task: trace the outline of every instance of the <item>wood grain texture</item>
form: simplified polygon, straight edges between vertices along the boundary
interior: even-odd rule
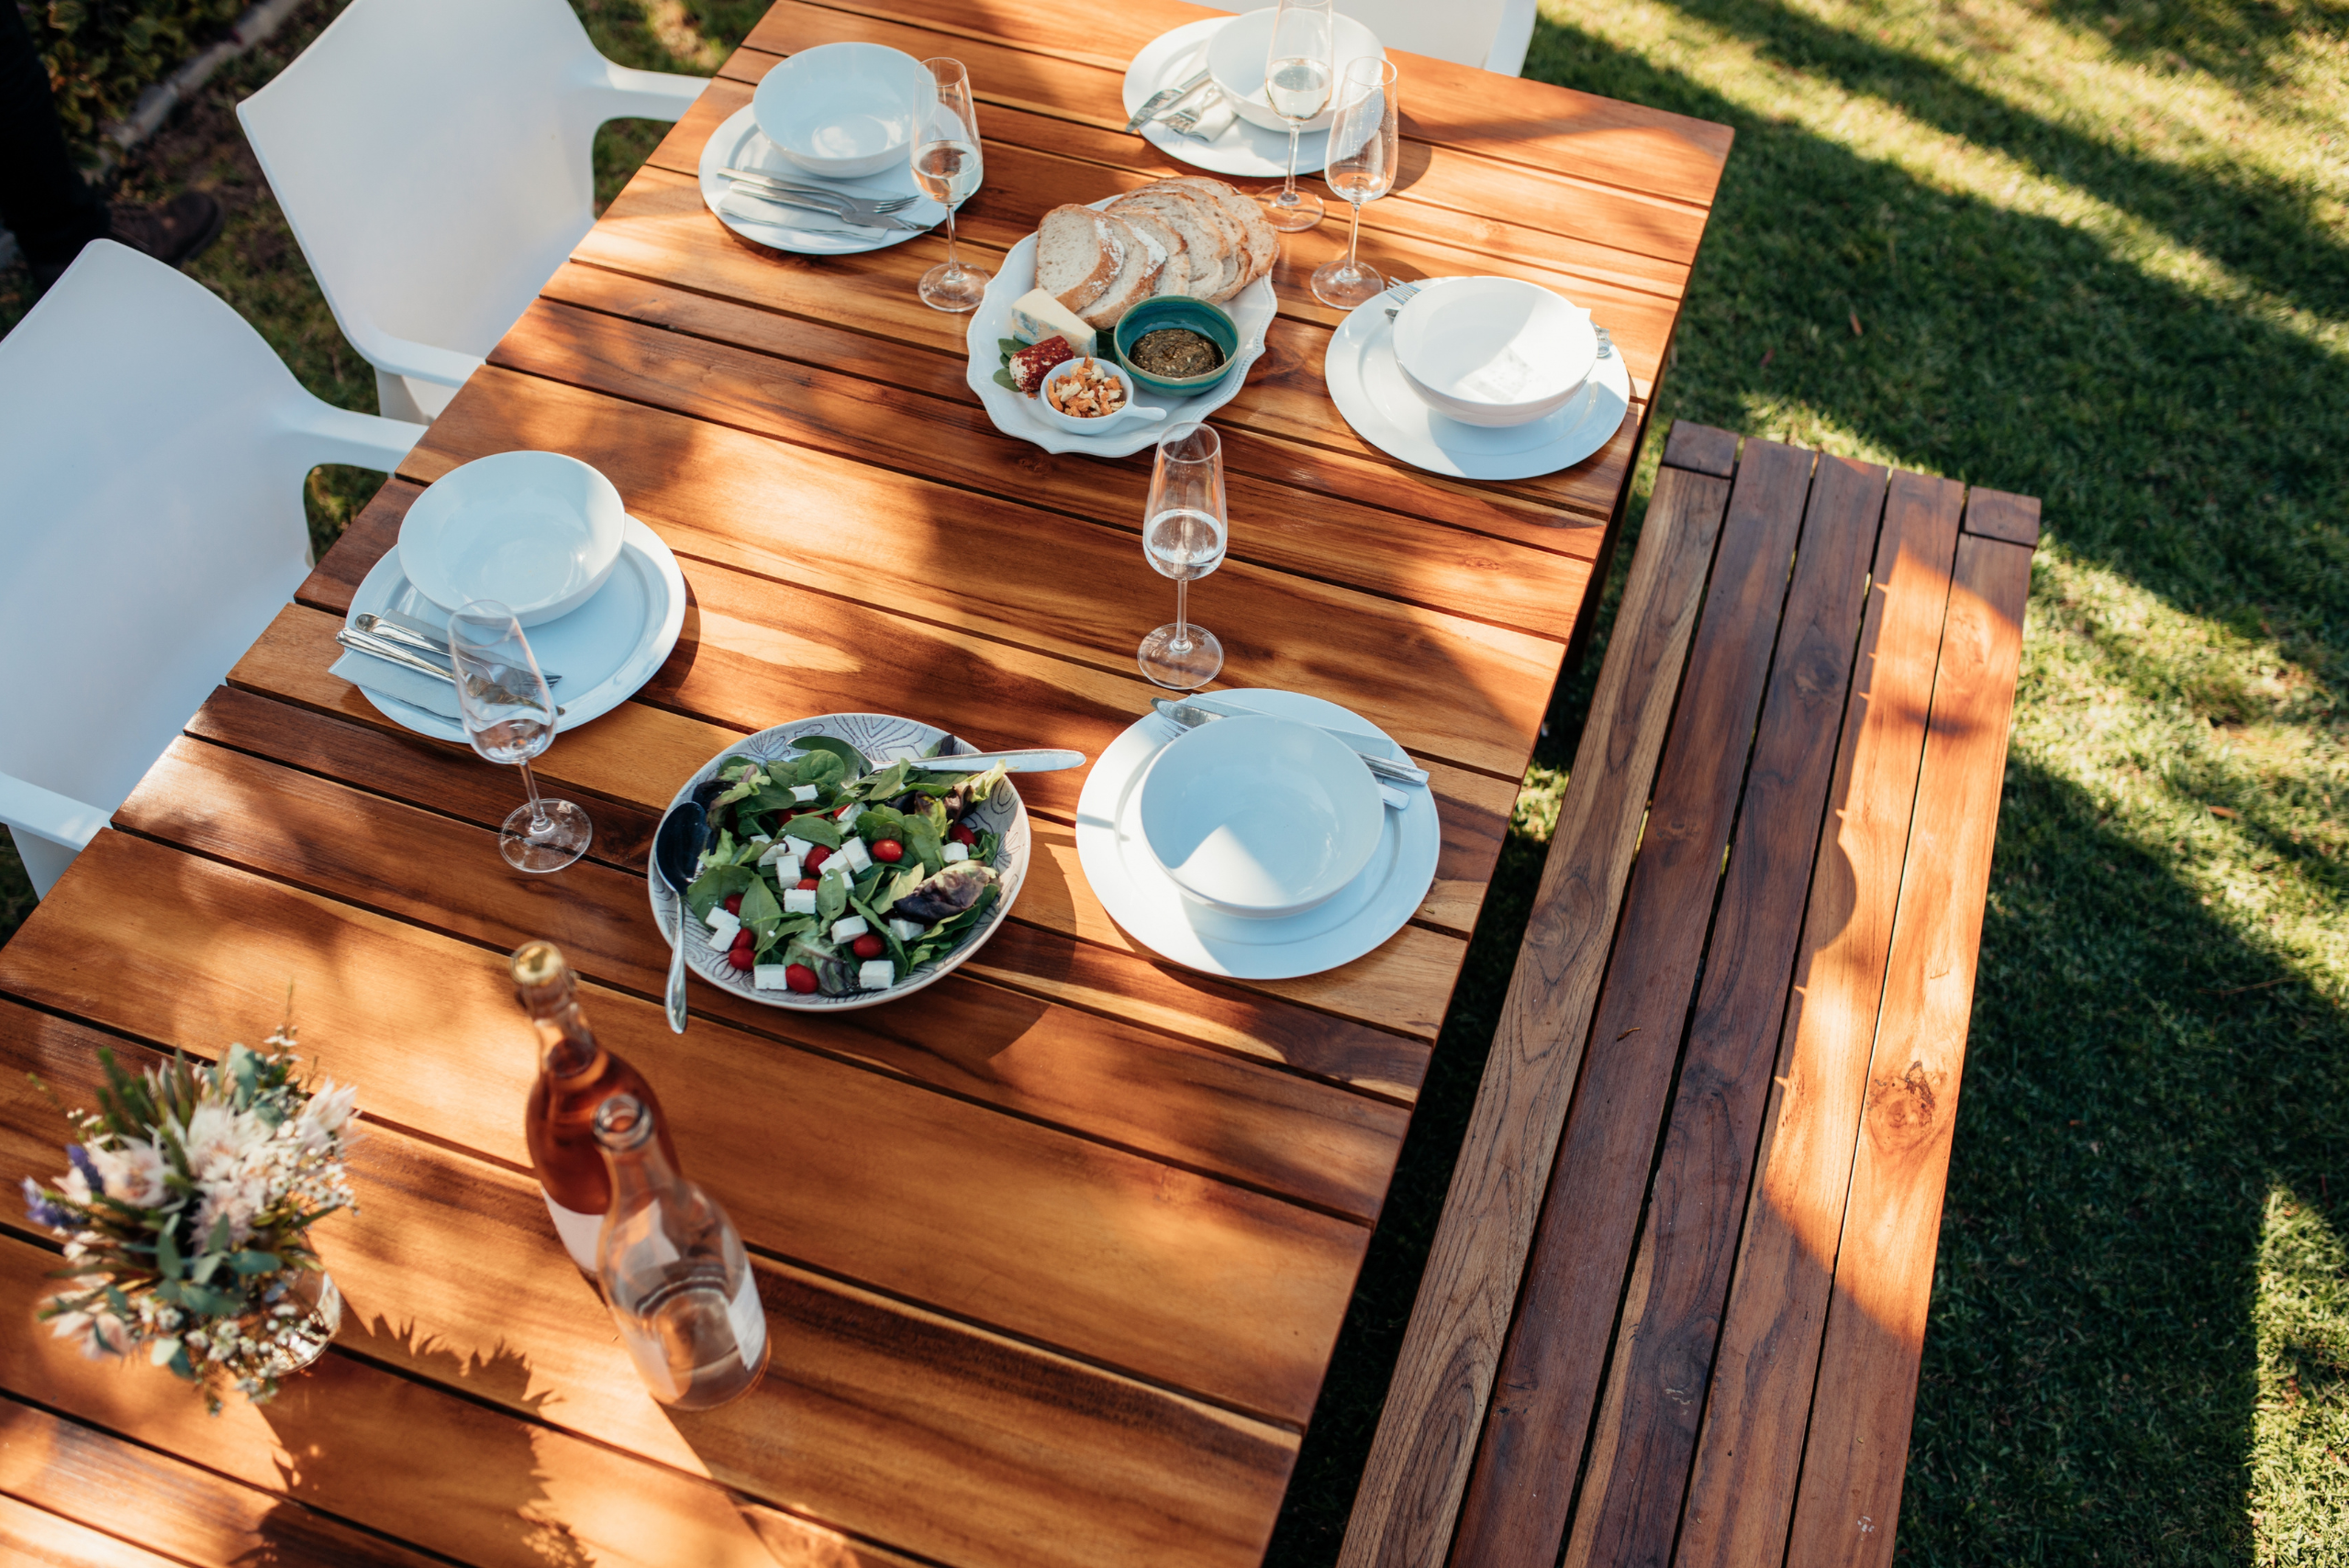
[[[1756,1141],[1835,759],[1887,479],[1883,469],[1821,455],[1815,475],[1695,1010],[1620,1322],[1566,1560],[1573,1562],[1660,1561],[1678,1524],[1749,1184]]]
[[[2028,550],[2035,548],[2040,536],[2041,503],[2037,498],[1976,487],[1970,493],[1962,527],[1967,532],[2020,545]]]
[[[1973,535],[1960,541],[1917,791],[1916,816],[1888,962],[1882,1023],[1876,1039],[1788,1551],[1789,1562],[1876,1568],[1891,1564],[1996,831],[2030,577],[2029,548]]]
[[[1542,883],[1340,1557],[1346,1568],[1431,1568],[1444,1558],[1575,1074],[1730,486],[1715,479],[1674,473],[1660,476],[1552,842]]]
[[[785,1266],[761,1265],[774,1349],[768,1375],[745,1402],[714,1413],[673,1418],[648,1399],[597,1301],[554,1240],[530,1179],[379,1126],[352,1148],[361,1207],[320,1229],[317,1240],[351,1306],[341,1345],[378,1363],[514,1418],[525,1456],[555,1429],[648,1460],[640,1489],[651,1507],[713,1492],[669,1481],[704,1476],[815,1517],[748,1518],[768,1548],[797,1529],[815,1562],[897,1562],[839,1533],[865,1531],[952,1561],[1074,1565],[1115,1561],[1247,1562],[1257,1514],[1293,1459],[1295,1437]],[[17,1007],[0,1006],[0,1033],[72,1104],[89,1103],[98,1082],[95,1032]],[[54,1160],[56,1109],[21,1080],[0,1087],[0,1149],[11,1162]],[[168,1378],[134,1368],[121,1378],[178,1401],[190,1396]],[[348,1511],[349,1497],[317,1485],[302,1494]],[[134,1067],[158,1059],[137,1045],[111,1041]],[[482,1255],[497,1257],[496,1290],[483,1289]],[[369,1420],[379,1412],[363,1401],[338,1418]],[[511,1462],[473,1448],[465,1455],[498,1470]]]
[[[784,1049],[709,1018],[673,1036],[657,1004],[597,985],[582,988],[599,1036],[659,1088],[679,1148],[700,1151],[688,1167],[727,1207],[751,1246],[1097,1362],[1298,1426],[1309,1413],[1367,1236],[1362,1226],[811,1053]],[[0,991],[161,1042],[197,1044],[260,1033],[294,984],[321,1072],[372,1086],[377,1118],[517,1166],[527,1165],[519,1116],[537,1056],[527,1021],[514,1006],[506,956],[112,830],[104,833],[0,954]],[[150,957],[126,967],[106,958],[128,945]]]
[[[0,1494],[0,1554],[12,1563],[54,1568],[174,1568],[172,1560],[72,1520]]]
[[[1809,480],[1810,452],[1756,439],[1739,467],[1605,974],[1577,1085],[1552,1168],[1490,1412],[1482,1431],[1452,1560],[1478,1568],[1552,1568],[1564,1534],[1571,1491],[1600,1381],[1687,1013],[1707,944],[1714,900],[1745,773],[1746,751],[1765,690]]]
[[[696,982],[688,993],[696,1011],[764,1035],[859,1062],[1079,1134],[1369,1220],[1375,1218],[1408,1119],[1396,1106],[1138,1028],[1049,1006],[955,974],[887,1008],[847,1014],[798,1014],[763,1006]],[[117,814],[117,826],[354,905],[402,917],[505,951],[535,938],[555,940],[578,973],[645,996],[662,993],[670,948],[647,916],[642,872],[579,864],[556,882],[513,873],[494,850],[505,809],[459,819],[381,799],[220,748],[183,739],[166,752]]]
[[[1675,421],[1667,438],[1662,464],[1729,479],[1737,470],[1739,437],[1733,432],[1699,425],[1685,419]]]
[[[1904,473],[1891,479],[1826,822],[1821,836],[1762,1146],[1696,1455],[1676,1560],[1689,1568],[1747,1568],[1782,1554],[1800,1457],[1801,1429],[1787,1414],[1807,1407],[1817,1362],[1915,798],[1916,781],[1957,536],[1960,486]]]

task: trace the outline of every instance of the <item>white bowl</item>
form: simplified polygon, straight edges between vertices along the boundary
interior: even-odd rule
[[[909,162],[918,114],[935,89],[930,75],[913,57],[885,46],[855,41],[818,45],[790,56],[771,70],[755,89],[751,113],[760,131],[793,162],[810,173],[826,178],[852,179],[877,173],[892,165]]]
[[[1085,365],[1088,356],[1078,356],[1055,365],[1045,376],[1030,404],[1032,411],[1048,424],[1080,434],[1093,434],[1127,424],[1145,411],[1136,400],[1137,389],[1131,376],[1108,358],[1092,356],[1090,361],[1124,387],[1125,401],[1117,413],[1095,417],[1073,416],[1056,409],[1047,396],[1053,382]],[[1163,410],[1150,409],[1153,421],[1164,418]]]
[[[552,620],[583,604],[604,585],[619,559],[627,519],[619,492],[598,471],[574,458],[553,452],[522,450],[495,454],[463,464],[436,481],[411,505],[403,521],[398,540],[402,566],[410,582],[431,602],[452,612],[473,599],[494,599],[510,606],[524,628]]]
[[[1438,412],[1473,426],[1501,427],[1527,424],[1559,409],[1581,388],[1597,364],[1598,340],[1589,312],[1537,284],[1506,277],[1466,277],[1429,282],[1399,309],[1393,328],[1396,361],[1410,389]]]
[[[1221,718],[1185,733],[1158,754],[1140,787],[1140,820],[1150,851],[1185,895],[1224,911],[1265,918],[1299,913],[1327,901],[1362,873],[1381,840],[1385,809],[1376,784],[1359,756],[1323,729],[1266,716]]]
[[[1261,128],[1286,133],[1290,123],[1275,113],[1264,95],[1265,67],[1277,9],[1268,8],[1244,13],[1221,27],[1210,39],[1207,64],[1213,81],[1242,118]],[[1335,18],[1331,88],[1333,97],[1344,80],[1347,64],[1358,57],[1385,58],[1377,35],[1362,23],[1340,13]],[[1326,130],[1334,120],[1335,103],[1302,126],[1305,132]]]

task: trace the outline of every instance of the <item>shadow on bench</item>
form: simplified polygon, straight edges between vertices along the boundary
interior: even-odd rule
[[[1553,1568],[1672,1562],[1692,1568],[1890,1562],[2039,517],[2037,501],[1797,450],[1682,423],[1670,438],[1512,982],[1344,1542],[1344,1568]]]

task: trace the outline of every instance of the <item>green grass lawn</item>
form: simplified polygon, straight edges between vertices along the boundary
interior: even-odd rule
[[[2349,4],[1950,0],[1946,5],[1635,0],[1571,7],[1551,1],[1527,69],[1542,78],[1731,124],[1739,131],[1657,417],[1692,418],[2043,496],[2046,508],[1899,1541],[1908,1563],[2349,1564]],[[1283,1565],[1331,1561],[1507,979],[1596,661],[1561,691],[1274,1550]],[[269,57],[247,62],[128,171],[134,193],[208,183],[237,212],[227,239],[193,270],[246,313],[321,396],[372,408],[366,367],[340,341],[227,112],[307,36],[291,28]],[[631,63],[705,71],[763,9],[756,1],[600,0],[583,6],[606,49]],[[374,481],[323,471],[312,484],[313,526],[329,539]],[[607,193],[651,143],[641,128],[616,127],[600,150]],[[0,328],[26,307],[20,273],[0,277]],[[0,932],[29,905],[0,884]]]

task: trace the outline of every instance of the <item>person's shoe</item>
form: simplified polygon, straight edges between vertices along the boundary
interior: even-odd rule
[[[218,202],[208,194],[190,191],[161,204],[140,206],[117,204],[111,207],[110,238],[175,267],[195,258],[219,235],[226,217]]]

